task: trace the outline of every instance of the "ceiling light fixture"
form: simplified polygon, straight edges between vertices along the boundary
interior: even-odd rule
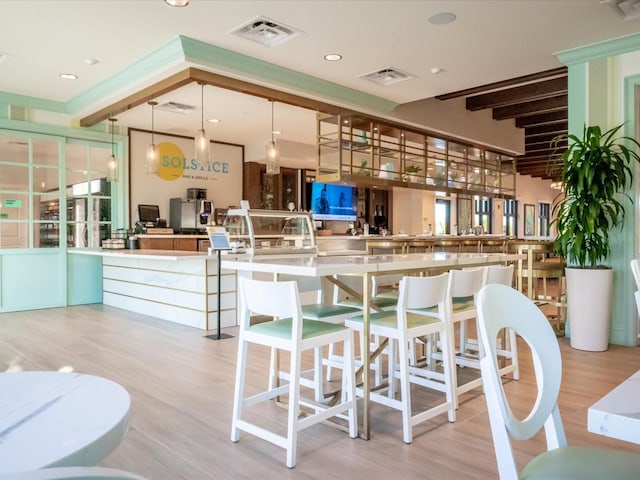
[[[147,148],[146,167],[146,172],[149,174],[159,174],[159,153],[154,141],[154,112],[157,102],[151,101],[147,103],[151,106],[151,142]]]
[[[84,63],[90,66],[94,65],[100,62],[99,61],[99,60],[92,58],[86,58],[82,61],[84,61]]]
[[[60,79],[61,78],[70,80],[74,80],[78,79],[78,76],[74,74],[66,73],[63,73],[59,74]]]
[[[207,122],[216,124],[221,122],[221,120],[216,118],[210,118],[206,120],[208,121]]]
[[[201,129],[196,133],[195,140],[195,155],[196,163],[200,170],[208,168],[210,161],[209,157],[210,155],[210,142],[206,135],[204,127],[204,100],[203,96],[204,88],[204,84],[200,82],[201,88]]]
[[[324,59],[328,61],[338,61],[342,59],[343,58],[342,55],[338,54],[328,54],[324,56]]]
[[[430,72],[435,75],[439,74],[443,72],[443,69],[439,67],[434,67],[430,69]]]
[[[116,118],[109,118],[109,122],[111,122],[110,128],[111,132],[111,155],[108,162],[107,167],[107,182],[114,182],[118,180],[118,162],[117,158],[115,154],[115,150],[114,133]]]
[[[428,20],[430,24],[437,25],[445,25],[454,22],[457,18],[455,14],[448,12],[442,12],[432,15]]]
[[[267,143],[266,154],[266,174],[273,175],[280,173],[279,156],[279,150],[277,145],[275,141],[274,132],[274,101],[270,99],[271,105],[271,141]]]
[[[184,7],[188,5],[190,0],[164,0],[167,5],[174,7]]]

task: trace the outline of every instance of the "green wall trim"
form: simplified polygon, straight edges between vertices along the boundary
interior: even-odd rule
[[[4,92],[0,92],[0,104],[15,105],[35,109],[60,113],[67,113],[67,105],[63,102],[56,101],[33,97],[8,93]]]
[[[570,65],[585,62],[593,59],[607,57],[630,52],[640,49],[640,33],[636,33],[584,46],[555,53],[556,57],[565,65]]]
[[[144,57],[139,61],[72,99],[67,103],[67,112],[72,114],[110,97],[113,93],[139,83],[143,80],[157,75],[163,71],[184,60],[182,43],[178,37]]]
[[[286,68],[271,64],[267,62],[212,45],[188,37],[180,36],[186,60],[191,62],[209,67],[221,68],[259,80],[264,81],[303,93],[321,97],[327,100],[380,112],[391,112],[399,105],[389,100],[346,87]]]
[[[101,127],[102,130],[97,130],[82,128],[74,128],[55,125],[36,123],[31,122],[0,118],[0,129],[13,130],[19,133],[35,133],[63,137],[102,142],[111,143],[111,136]],[[125,137],[119,136],[120,141]]]

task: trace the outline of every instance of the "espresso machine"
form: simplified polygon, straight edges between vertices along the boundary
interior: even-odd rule
[[[170,227],[177,233],[189,234],[204,233],[208,225],[214,225],[214,216],[213,201],[206,199],[206,189],[187,189],[187,199],[179,198],[170,198]]]

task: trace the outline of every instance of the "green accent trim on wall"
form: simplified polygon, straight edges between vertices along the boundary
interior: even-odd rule
[[[33,97],[8,93],[4,92],[0,92],[0,104],[4,103],[18,106],[60,113],[67,113],[67,105],[63,102],[56,101]]]
[[[555,53],[555,55],[561,62],[567,66],[588,61],[593,59],[606,57],[630,52],[640,49],[640,33],[637,33],[600,42]]]
[[[186,37],[180,36],[186,60],[197,64],[225,69],[259,80],[268,82],[304,93],[345,104],[380,112],[392,112],[399,104],[380,97],[368,94],[286,68],[271,64],[267,62]]]
[[[97,131],[90,129],[66,127],[55,125],[36,123],[31,122],[0,118],[0,129],[13,130],[19,133],[35,133],[55,136],[60,137],[67,137],[100,142],[111,143],[111,136],[105,130]],[[105,127],[101,126],[102,130]]]
[[[123,70],[69,101],[67,105],[67,113],[74,113],[113,95],[113,93],[132,85],[138,84],[145,79],[155,76],[175,65],[180,61],[184,61],[184,53],[179,36],[167,44],[146,56],[139,61]]]
[[[103,269],[101,256],[96,256],[68,253],[67,256],[67,305],[74,305],[98,303],[102,303],[103,295],[102,275]]]
[[[568,133],[579,136],[581,136],[586,120],[586,108],[587,68],[586,64],[578,64],[568,66]]]

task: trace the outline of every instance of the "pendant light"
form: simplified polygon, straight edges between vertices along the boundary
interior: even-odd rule
[[[146,166],[146,172],[149,174],[159,174],[159,153],[154,141],[154,110],[157,102],[153,101],[147,102],[151,107],[151,142],[148,147],[147,151]]]
[[[271,141],[267,143],[266,152],[266,174],[273,175],[280,173],[279,156],[279,150],[274,137],[274,101],[270,99],[271,105]]]
[[[204,100],[203,98],[204,84],[200,82],[201,88],[201,129],[196,133],[195,140],[195,155],[196,163],[200,170],[208,168],[210,161],[209,157],[210,153],[210,142],[206,135],[204,128]]]
[[[111,133],[111,155],[108,162],[107,167],[107,182],[114,182],[118,180],[118,161],[115,152],[114,132],[116,119],[114,118],[109,118]]]

